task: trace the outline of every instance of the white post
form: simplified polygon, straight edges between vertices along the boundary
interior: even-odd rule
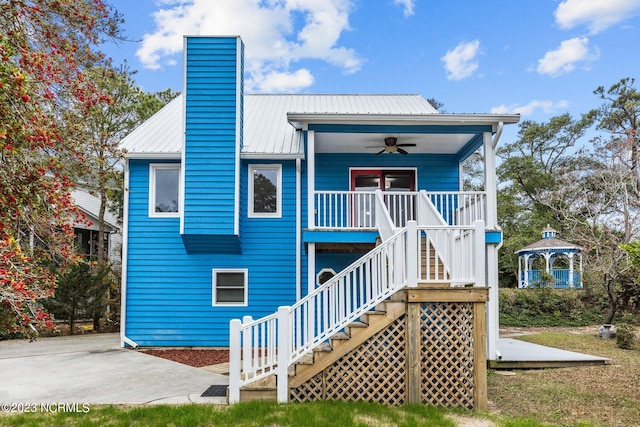
[[[306,133],[307,135],[307,228],[311,230],[316,229],[315,194],[315,136],[314,131],[308,129]]]
[[[484,132],[483,135],[484,157],[484,174],[485,182],[486,204],[486,228],[490,230],[495,230],[497,226],[497,183],[496,172],[495,149],[491,132]]]
[[[517,286],[518,288],[522,288],[523,287],[524,279],[523,281],[522,261],[523,261],[521,256],[519,254],[518,256],[518,267]]]
[[[239,403],[240,397],[241,363],[240,365],[241,353],[241,322],[237,319],[230,320],[229,365],[229,379],[228,398],[229,404]]]
[[[580,252],[579,258],[580,266],[579,264],[580,280],[580,287],[582,288],[584,287],[583,272],[583,260],[582,255]]]
[[[574,253],[567,253],[567,255],[569,259],[569,271],[568,286],[570,287],[574,287]]]
[[[415,220],[411,220],[407,222],[406,229],[406,248],[405,252],[406,266],[406,271],[407,287],[417,287],[418,283],[418,237],[417,224]]]
[[[278,403],[287,403],[289,398],[288,377],[289,359],[291,336],[291,326],[289,320],[289,306],[280,306],[277,311],[278,333],[278,350],[277,379],[277,399]]]
[[[242,369],[245,373],[251,372],[253,363],[252,358],[252,330],[247,328],[242,336]],[[242,320],[243,326],[253,321],[252,316],[244,316]]]
[[[475,263],[474,267],[475,275],[475,286],[480,287],[487,287],[486,278],[486,261],[485,228],[485,223],[481,220],[474,221],[474,259]]]

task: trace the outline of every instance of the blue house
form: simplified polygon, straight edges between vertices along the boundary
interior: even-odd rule
[[[344,328],[340,322],[351,320],[405,286],[430,289],[474,287],[488,289],[487,325],[489,358],[495,358],[497,334],[497,252],[502,239],[496,216],[495,148],[504,125],[518,122],[519,115],[469,114],[440,114],[420,95],[277,95],[243,93],[243,43],[239,37],[185,37],[185,81],[183,93],[124,139],[121,146],[126,150],[122,312],[122,346],[229,346],[247,328],[256,328],[248,341],[255,340],[262,349],[279,339],[264,332],[274,327],[279,307],[290,307],[291,320],[276,327],[296,337],[289,351],[304,341],[297,358],[332,331]],[[461,163],[478,150],[483,150],[485,177],[484,192],[463,191]]]

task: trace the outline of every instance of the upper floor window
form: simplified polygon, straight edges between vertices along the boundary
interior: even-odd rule
[[[249,165],[249,206],[248,217],[265,217],[278,218],[282,216],[282,165]]]
[[[150,164],[150,183],[149,206],[149,217],[175,217],[179,216],[179,193],[180,171],[180,164]]]

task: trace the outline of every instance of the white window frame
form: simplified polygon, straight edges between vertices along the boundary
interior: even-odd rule
[[[282,164],[250,164],[248,167],[248,218],[282,218]],[[254,212],[254,172],[255,169],[269,169],[276,170],[277,178],[276,189],[277,193],[276,212],[268,213],[258,213]]]
[[[149,217],[156,218],[171,218],[180,217],[180,213],[181,207],[180,208],[181,186],[181,172],[179,163],[151,163],[149,166],[149,205],[148,210]],[[178,212],[155,212],[156,199],[155,201],[156,193],[156,171],[162,169],[178,169]]]
[[[223,306],[227,307],[232,306],[243,307],[248,305],[248,269],[212,269],[212,306]],[[217,274],[220,273],[244,273],[243,302],[217,302]]]

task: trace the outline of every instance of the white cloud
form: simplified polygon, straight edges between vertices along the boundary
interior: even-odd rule
[[[587,26],[592,34],[600,32],[611,26],[640,14],[640,0],[564,0],[558,7],[555,12],[556,21],[559,26],[564,29],[570,29],[583,24]]]
[[[441,59],[444,63],[445,69],[447,72],[447,78],[450,80],[460,80],[469,77],[475,72],[478,67],[477,55],[479,54],[480,43],[479,40],[469,42],[461,43],[452,50],[449,50]]]
[[[585,37],[581,38],[573,38],[568,40],[562,41],[560,46],[557,49],[548,51],[542,59],[538,60],[538,64],[536,71],[541,74],[547,74],[553,77],[568,73],[574,70],[579,63],[585,63],[595,61],[599,56],[599,51],[596,49],[590,50],[588,38]]]
[[[245,43],[245,66],[247,87],[257,91],[267,91],[262,83],[280,87],[283,92],[303,89],[302,83],[312,84],[313,78],[307,69],[295,70],[292,64],[302,59],[319,59],[340,67],[346,74],[360,70],[363,61],[353,49],[338,45],[340,35],[349,29],[348,18],[352,8],[350,0],[158,0],[157,4],[160,8],[154,15],[157,30],[150,34],[145,34],[136,55],[146,68],[159,69],[175,60],[176,55],[183,51],[183,35],[240,35]],[[292,83],[291,87],[279,86],[275,81]]]
[[[271,93],[293,93],[310,86],[314,80],[310,72],[306,69],[299,69],[293,73],[279,72],[271,72],[264,76],[254,79],[254,85],[258,86],[260,90]]]
[[[414,1],[412,0],[394,0],[395,5],[403,6],[404,8],[404,16],[406,17],[410,16],[414,14]]]
[[[553,101],[533,100],[525,105],[514,104],[507,106],[503,104],[497,107],[491,108],[491,113],[496,114],[520,114],[523,116],[530,116],[537,110],[541,110],[546,114],[551,114],[559,110],[567,108],[569,104],[566,100],[562,100],[555,103]]]

